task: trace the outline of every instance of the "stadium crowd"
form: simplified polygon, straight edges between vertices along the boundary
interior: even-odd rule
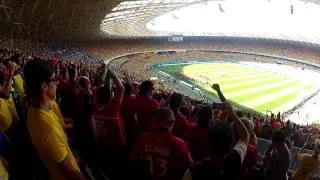
[[[89,62],[70,61],[66,58],[39,57],[2,48],[0,52],[0,120],[1,133],[0,140],[0,178],[17,180],[22,179],[43,180],[47,179],[58,180],[70,179],[74,180],[95,179],[146,179],[163,180],[180,179],[186,180],[197,179],[265,179],[280,180],[287,179],[287,172],[293,157],[289,150],[296,140],[305,137],[302,141],[303,148],[314,148],[314,155],[300,154],[300,167],[292,174],[292,179],[309,179],[319,167],[318,155],[319,151],[318,128],[298,126],[289,122],[283,123],[280,114],[267,117],[235,110],[224,96],[218,84],[213,84],[212,88],[218,93],[221,103],[206,103],[194,100],[179,93],[172,92],[164,86],[147,79],[146,75],[136,76],[132,70],[140,71],[134,66],[127,72],[128,67],[122,66],[125,61],[114,66],[96,63],[96,59]],[[270,147],[261,155],[257,150],[257,136],[272,141]],[[125,67],[121,71],[114,67]]]

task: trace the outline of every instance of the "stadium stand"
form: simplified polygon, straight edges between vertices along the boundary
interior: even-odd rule
[[[0,180],[119,180],[126,179],[149,180],[288,180],[320,179],[320,126],[318,113],[320,106],[320,89],[299,93],[299,101],[284,112],[274,113],[269,110],[264,113],[232,101],[222,84],[209,82],[209,77],[198,74],[199,80],[194,79],[182,71],[170,73],[156,69],[162,65],[193,64],[215,62],[225,62],[229,64],[247,63],[257,67],[263,64],[273,64],[270,69],[288,67],[320,73],[320,51],[317,18],[320,0],[259,1],[173,0],[37,0],[1,0],[0,5]],[[262,32],[257,37],[253,32],[255,28],[249,29],[248,33],[228,28],[235,32],[182,32],[154,31],[146,26],[156,25],[155,19],[165,14],[176,20],[183,19],[175,11],[185,7],[209,5],[216,7],[217,15],[204,22],[219,27],[218,21],[224,22],[223,17],[246,15],[251,18],[233,23],[244,29],[246,23],[267,25],[274,33]],[[250,9],[257,13],[263,10],[254,8],[258,3],[271,19],[271,25],[253,18]],[[262,90],[257,91],[244,98],[257,100]],[[214,94],[199,88],[193,81],[206,85]],[[288,21],[272,18],[287,12],[281,7],[286,7],[289,13],[283,15]],[[257,78],[260,87],[267,84],[263,79]],[[311,81],[316,78],[304,76],[301,81]],[[310,110],[315,121],[311,124],[308,118]],[[303,125],[290,118],[306,120]],[[292,86],[278,81],[281,86]],[[311,11],[303,12],[307,6]],[[234,91],[241,91],[236,85]],[[189,14],[209,14],[193,12]],[[226,4],[232,2],[238,5]]]
[[[130,172],[132,176],[142,179],[184,179],[210,177],[238,179],[256,179],[262,177],[272,179],[289,175],[298,168],[295,178],[303,165],[297,166],[297,157],[299,153],[314,154],[302,156],[312,161],[317,155],[317,136],[319,129],[314,126],[300,126],[289,121],[284,122],[280,114],[268,116],[244,111],[235,111],[231,104],[227,102],[218,85],[213,85],[224,105],[212,107],[212,102],[199,101],[175,92],[165,83],[154,81],[144,81],[150,77],[145,69],[152,63],[180,58],[184,59],[203,58],[228,59],[226,54],[207,52],[164,55],[157,55],[145,53],[116,58],[107,66],[98,64],[99,60],[75,49],[61,48],[46,50],[41,58],[24,52],[1,48],[1,72],[0,76],[1,112],[0,120],[1,130],[1,174],[6,180],[10,175],[10,179],[82,179],[123,179],[127,177],[124,172]],[[230,59],[236,58],[257,61],[270,61],[269,57],[257,59],[253,56],[241,54],[231,54]],[[214,172],[223,170],[224,173],[219,175],[205,169],[215,167]],[[316,174],[317,163],[308,175]],[[228,157],[223,165],[219,164],[221,157]],[[234,145],[232,133],[235,133],[238,140]],[[276,163],[284,157],[283,164]],[[233,122],[232,128],[228,122]],[[136,113],[140,114],[136,120]]]

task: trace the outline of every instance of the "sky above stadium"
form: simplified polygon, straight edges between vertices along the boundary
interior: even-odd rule
[[[128,22],[126,26],[127,33],[123,30],[117,35],[142,36],[165,36],[170,35],[201,36],[215,36],[238,37],[253,37],[301,41],[320,44],[320,23],[317,22],[320,17],[320,4],[297,0],[230,0],[212,1],[208,0],[197,3],[190,4],[181,8],[176,8],[167,12],[149,16],[148,21],[141,21],[142,25],[145,29],[137,28],[137,21]],[[116,35],[117,31],[115,26],[112,33],[108,33]],[[142,6],[139,8],[147,8],[147,6]],[[148,0],[149,3],[154,0]],[[131,25],[136,22],[135,26]]]

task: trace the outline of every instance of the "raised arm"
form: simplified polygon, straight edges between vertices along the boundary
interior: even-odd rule
[[[226,101],[226,99],[220,89],[220,88],[219,84],[213,84],[211,87],[217,92],[219,97],[221,101],[222,102]]]
[[[224,101],[224,106],[228,113],[229,117],[230,118],[231,118],[234,123],[234,127],[238,136],[239,136],[239,141],[241,141],[247,145],[249,140],[249,134],[246,128],[242,122],[236,114],[232,106],[228,101]]]
[[[108,71],[108,75],[110,76],[116,87],[115,101],[117,101],[121,103],[123,98],[124,91],[124,87],[123,84],[120,79],[115,73],[113,70],[109,69]]]
[[[311,139],[311,136],[309,136],[304,144],[300,150],[296,155],[298,157],[304,150],[307,146],[308,145],[310,145],[312,137]]]

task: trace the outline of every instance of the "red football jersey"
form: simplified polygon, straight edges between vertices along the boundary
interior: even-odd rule
[[[139,134],[150,130],[151,129],[150,124],[153,118],[153,114],[155,111],[156,110],[160,108],[160,106],[158,102],[151,98],[146,96],[137,96],[134,103],[137,120],[137,133]]]
[[[182,139],[177,138],[168,132],[149,132],[143,134],[138,138],[136,143],[133,147],[131,154],[131,160],[135,160],[139,159],[146,160],[147,164],[148,164],[147,169],[152,177],[152,179],[162,180],[180,179],[183,174],[184,170],[192,165],[192,159],[189,151],[187,146]]]
[[[121,103],[119,102],[114,102],[110,104],[104,105],[98,105],[97,101],[95,101],[94,113],[94,117],[96,122],[100,145],[104,147],[109,148],[115,149],[122,148],[126,146],[126,140],[125,133],[124,124],[120,115],[120,111]]]
[[[135,137],[136,130],[136,126],[137,122],[136,121],[134,108],[135,104],[134,105],[135,100],[135,96],[124,96],[122,102],[121,112],[120,112],[124,123],[127,137],[128,143],[131,143],[131,141],[134,141]]]
[[[121,112],[121,116],[125,119],[131,120],[130,121],[130,122],[134,120],[135,118],[135,113],[134,109],[135,105],[135,96],[124,96],[122,101]]]
[[[246,179],[248,175],[250,175],[254,167],[259,159],[259,156],[255,146],[248,144],[247,148],[246,155],[242,164],[241,171],[241,175],[242,179]]]
[[[192,158],[196,162],[203,159],[204,158],[209,156],[208,134],[208,128],[201,128],[199,127],[195,124],[189,124],[188,137],[188,142]]]
[[[172,134],[182,139],[186,142],[187,142],[188,125],[188,121],[186,117],[179,112],[178,112],[176,113],[175,114],[175,121],[174,126],[172,130]]]

